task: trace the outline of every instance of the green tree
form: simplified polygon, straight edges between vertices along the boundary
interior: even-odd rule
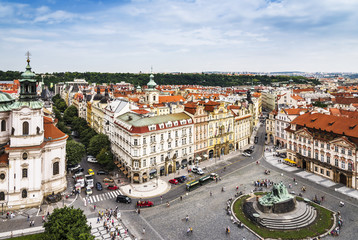
[[[68,140],[66,146],[66,152],[67,162],[70,164],[75,164],[80,162],[82,158],[85,154],[85,149],[84,145],[73,140]]]
[[[52,101],[55,103],[57,101],[61,99],[61,96],[58,94],[56,94],[56,95],[52,97]]]
[[[70,136],[71,134],[71,132],[69,128],[67,127],[63,121],[59,121],[57,124],[57,128],[63,132]]]
[[[89,146],[90,141],[92,138],[93,137],[97,135],[97,133],[93,129],[88,127],[88,128],[81,133],[80,134],[80,139],[81,143],[83,143],[87,149],[88,145]]]
[[[108,169],[112,169],[114,168],[113,157],[112,153],[108,150],[108,147],[104,148],[102,148],[100,152],[96,157],[97,160],[99,164],[106,167]]]
[[[53,212],[49,217],[48,221],[44,223],[45,233],[44,238],[50,240],[65,240],[63,239],[72,240],[93,240],[94,238],[90,233],[91,227],[87,225],[87,219],[83,212],[83,210],[65,206],[64,208],[55,208]]]
[[[323,108],[327,107],[328,105],[322,102],[316,101],[315,103],[314,101],[312,105],[315,106]]]
[[[67,108],[64,112],[63,120],[64,118],[64,120],[67,124],[71,124],[75,117],[78,117],[78,111],[76,107],[72,105],[71,106]]]
[[[63,120],[62,117],[61,113],[54,105],[53,109],[54,115],[55,113],[55,118],[59,120],[57,121],[62,121]]]
[[[89,143],[88,150],[89,154],[94,155],[92,156],[97,156],[103,148],[107,148],[110,146],[110,142],[107,135],[103,134],[98,134],[91,138],[90,142]]]
[[[84,119],[79,117],[75,117],[72,122],[72,129],[78,132],[79,135],[81,135],[83,131],[87,130],[89,128],[87,124],[87,121]]]

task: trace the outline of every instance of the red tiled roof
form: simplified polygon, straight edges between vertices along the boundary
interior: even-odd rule
[[[148,111],[143,109],[140,109],[136,110],[131,110],[134,112],[140,114],[146,114],[150,112]]]
[[[185,100],[183,96],[177,95],[175,96],[159,96],[159,101],[160,103],[169,102],[177,102],[182,101],[184,102]]]
[[[301,112],[305,112],[304,113],[308,112],[308,109],[302,108],[294,108],[290,109],[284,109],[284,111],[285,111],[287,115],[300,115]]]
[[[68,138],[68,136],[57,128],[57,126],[56,128],[52,119],[48,117],[44,117],[44,135],[45,139],[50,139],[51,137],[51,141],[59,140]]]
[[[354,98],[342,97],[336,97],[335,102],[339,104],[349,105],[350,104],[354,103],[358,103],[358,98]]]

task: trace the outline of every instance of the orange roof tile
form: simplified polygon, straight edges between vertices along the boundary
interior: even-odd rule
[[[185,100],[183,96],[178,95],[176,96],[159,96],[159,101],[160,103],[169,102],[177,102],[182,101],[184,102]]]
[[[50,141],[57,140],[66,139],[68,136],[57,128],[57,126],[56,128],[52,119],[48,117],[44,117],[44,135],[45,139],[47,139],[52,140]]]
[[[302,111],[303,112],[305,113],[308,112],[308,109],[304,108],[292,108],[290,109],[284,109],[284,111],[285,111],[287,115],[300,115]]]

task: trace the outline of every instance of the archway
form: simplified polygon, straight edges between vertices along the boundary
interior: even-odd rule
[[[306,161],[304,160],[302,160],[302,169],[305,170],[306,170]]]
[[[173,172],[173,168],[171,164],[168,166],[168,174],[172,173]]]
[[[144,172],[142,176],[142,180],[143,182],[147,182],[148,181],[148,177],[146,172]]]
[[[229,146],[229,150],[232,151],[234,148],[233,144],[230,144]]]
[[[347,178],[345,174],[341,173],[340,172],[339,178],[339,182],[345,185],[347,185]]]
[[[213,158],[214,154],[214,152],[215,151],[211,150],[209,152],[209,158]]]
[[[225,155],[225,147],[222,147],[221,150],[221,155]]]
[[[139,175],[140,174],[136,173],[133,175],[133,182],[135,182],[139,183]]]

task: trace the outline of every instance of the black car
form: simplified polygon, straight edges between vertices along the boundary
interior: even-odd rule
[[[107,175],[110,173],[108,171],[102,170],[98,170],[97,173],[97,175]]]
[[[119,202],[125,203],[129,203],[127,204],[131,203],[131,198],[127,196],[123,195],[118,195],[116,199],[117,204]]]
[[[254,153],[253,152],[253,150],[251,149],[247,149],[243,151],[250,154]]]
[[[98,191],[102,191],[103,189],[102,184],[100,182],[96,182],[96,188]]]
[[[174,178],[180,183],[181,183],[185,182],[186,178],[186,176],[182,176]]]
[[[74,175],[75,175],[81,172],[84,172],[84,168],[81,167],[77,169],[74,173]]]
[[[46,198],[47,202],[51,203],[55,203],[61,200],[62,197],[60,193],[56,194],[52,194],[47,196]]]

